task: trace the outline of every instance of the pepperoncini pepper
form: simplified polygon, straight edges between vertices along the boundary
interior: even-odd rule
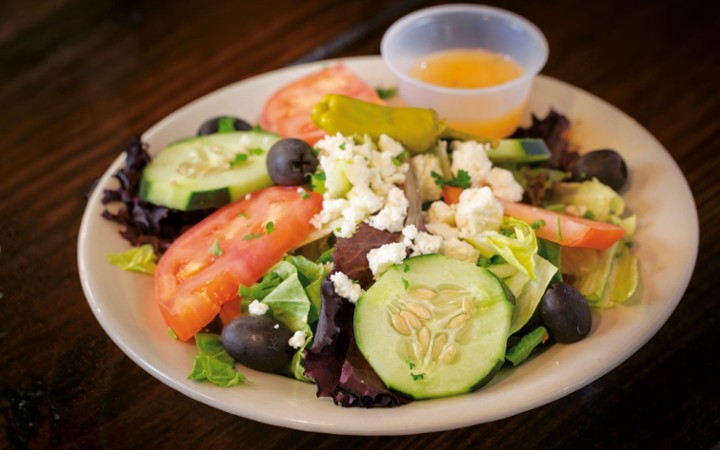
[[[408,151],[415,154],[424,152],[432,148],[437,142],[438,138],[472,139],[481,142],[488,142],[494,144],[492,140],[482,137],[471,135],[447,128],[444,121],[439,120],[434,110],[414,107],[395,107],[375,104],[339,94],[327,94],[312,109],[311,117],[316,126],[331,134],[340,133],[344,135],[361,134],[367,134],[376,141],[382,133],[402,143]]]

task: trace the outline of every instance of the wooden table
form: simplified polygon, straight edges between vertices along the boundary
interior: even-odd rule
[[[87,193],[130,136],[142,132],[180,106],[229,83],[290,64],[318,59],[378,53],[381,34],[397,17],[434,2],[414,0],[229,2],[49,0],[42,2],[11,1],[0,4],[0,326],[3,429],[0,447],[13,446],[25,437],[30,448],[394,448],[708,448],[720,442],[720,385],[718,381],[720,218],[720,94],[720,53],[717,49],[720,9],[717,2],[660,1],[635,4],[620,1],[574,2],[566,0],[491,2],[529,18],[545,32],[552,51],[543,73],[592,92],[635,118],[669,150],[688,180],[696,200],[700,224],[700,247],[696,270],[679,306],[654,338],[619,367],[584,388],[551,403],[504,420],[446,432],[394,437],[344,437],[284,429],[223,413],[172,390],[139,368],[110,340],[91,313],[81,289],[76,261],[78,231]]]

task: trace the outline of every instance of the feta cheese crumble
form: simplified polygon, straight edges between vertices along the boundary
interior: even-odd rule
[[[524,190],[520,184],[515,179],[511,171],[497,167],[493,167],[490,171],[487,177],[487,181],[496,197],[509,201],[518,202],[522,200]]]
[[[307,334],[305,331],[297,330],[293,335],[288,341],[288,345],[296,349],[301,348],[305,343],[307,339]]]
[[[260,316],[265,315],[268,311],[270,307],[266,304],[261,302],[255,299],[248,305],[248,310],[250,315],[256,315]]]
[[[401,242],[396,243],[391,243],[383,245],[381,247],[370,250],[366,255],[371,271],[376,278],[392,266],[396,264],[400,264],[406,257],[406,246]]]
[[[398,221],[406,215],[407,200],[397,186],[404,183],[409,166],[407,162],[396,164],[397,158],[405,151],[400,143],[385,135],[381,135],[377,145],[367,136],[358,140],[338,134],[333,136],[327,136],[316,143],[320,168],[326,175],[326,191],[324,195],[323,209],[311,219],[311,224],[318,229],[330,229],[339,237],[349,238],[355,231],[358,224],[377,212],[379,216],[373,220],[375,228],[399,231]]]
[[[503,217],[503,209],[501,204],[495,197],[491,189],[487,187],[465,189],[461,194],[456,209],[456,221],[459,231],[460,237],[467,237],[475,235],[485,231],[495,231],[499,230]]]
[[[345,298],[354,304],[364,292],[360,285],[354,282],[343,272],[336,272],[330,276],[330,280],[332,281],[335,292],[341,297]]]
[[[483,186],[488,175],[493,165],[486,154],[487,145],[479,143],[475,141],[453,141],[451,145],[453,149],[452,156],[451,171],[456,177],[459,171],[463,170],[467,172],[471,179],[472,187],[478,187]]]

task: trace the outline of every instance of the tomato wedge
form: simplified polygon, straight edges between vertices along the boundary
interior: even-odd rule
[[[284,138],[291,137],[302,139],[312,145],[327,134],[313,123],[311,117],[311,111],[314,105],[320,101],[324,95],[332,93],[345,95],[370,102],[382,103],[375,89],[370,86],[342,64],[337,64],[294,81],[275,92],[268,100],[264,106],[260,119],[261,126],[266,130],[278,133]]]
[[[536,233],[538,237],[555,242],[563,246],[572,247],[580,247],[604,250],[610,247],[623,236],[625,232],[624,228],[609,224],[575,217],[524,204],[500,200],[503,206],[505,215],[519,219],[531,224],[537,224]]]
[[[270,187],[220,209],[180,236],[168,249],[159,261],[155,274],[155,297],[165,320],[180,340],[188,340],[215,318],[224,303],[238,298],[237,293],[240,284],[248,285],[254,283],[287,252],[302,242],[314,228],[308,221],[322,209],[322,197],[316,193],[300,194],[295,187]]]

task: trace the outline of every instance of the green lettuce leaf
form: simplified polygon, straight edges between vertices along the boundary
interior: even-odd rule
[[[305,345],[312,341],[313,333],[310,324],[317,322],[321,305],[320,286],[328,271],[325,265],[313,262],[302,256],[292,255],[273,265],[260,281],[252,286],[240,286],[239,293],[243,298],[241,302],[242,311],[247,311],[249,304],[254,300],[258,300],[267,305],[273,318],[281,322],[294,332],[303,330],[308,336]],[[302,381],[309,381],[304,375],[304,369],[301,365],[304,346],[297,350],[287,370],[288,374]]]
[[[541,300],[546,289],[558,269],[548,261],[536,254],[533,258],[534,262],[534,278],[531,278],[515,266],[508,263],[488,266],[489,270],[505,283],[514,295],[516,302],[511,321],[510,334],[517,332],[529,321]]]
[[[530,225],[523,221],[508,217],[504,217],[500,233],[493,231],[487,231],[465,239],[479,251],[484,258],[491,258],[495,255],[499,255],[507,262],[531,278],[535,280],[535,260],[533,256],[537,254],[538,248],[536,235]]]
[[[624,201],[620,195],[608,186],[593,178],[593,180],[581,182],[562,182],[554,185],[548,200],[551,203],[558,203],[566,205],[572,205],[579,208],[586,207],[595,221],[609,222],[612,216],[620,216],[624,211],[625,206]]]
[[[223,348],[220,336],[214,334],[204,333],[199,333],[195,335],[195,339],[199,352],[194,358],[194,363],[190,374],[187,378],[197,381],[207,381],[222,387],[228,387],[247,381],[246,377],[240,373],[235,371],[233,358]]]
[[[124,270],[138,272],[153,275],[156,268],[157,257],[154,252],[152,245],[147,244],[138,247],[134,247],[124,252],[111,254],[108,254],[107,257],[110,263]]]

